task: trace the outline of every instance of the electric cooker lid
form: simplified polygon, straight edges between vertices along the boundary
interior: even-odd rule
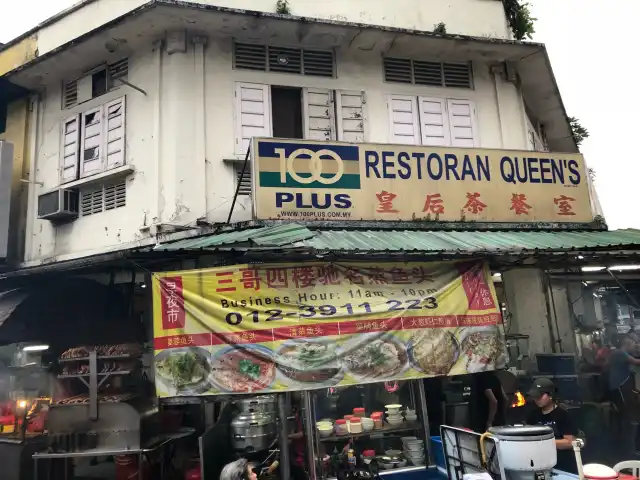
[[[515,426],[506,426],[492,427],[487,431],[499,437],[539,437],[553,435],[554,431],[551,427],[536,425],[532,426],[528,425],[519,425]]]

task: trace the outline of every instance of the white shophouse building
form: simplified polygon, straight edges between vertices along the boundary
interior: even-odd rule
[[[544,45],[513,41],[501,0],[290,0],[290,14],[276,14],[276,0],[85,0],[3,47],[0,68],[3,78],[32,92],[28,106],[25,179],[27,202],[22,268],[155,244],[158,234],[190,235],[200,226],[227,222],[250,137],[257,136],[568,152],[577,151]],[[230,221],[238,222],[251,220],[250,176],[245,177]],[[545,317],[543,301],[530,304],[513,307]],[[533,278],[514,283],[524,291],[540,283],[540,273]],[[447,35],[433,33],[435,24],[445,23]]]

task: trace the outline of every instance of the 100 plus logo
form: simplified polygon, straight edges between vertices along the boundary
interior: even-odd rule
[[[276,209],[305,210],[348,209],[352,207],[351,195],[343,193],[343,190],[360,190],[360,174],[359,147],[351,145],[325,145],[294,143],[287,143],[275,141],[260,141],[258,147],[259,164],[258,187],[278,188],[275,194]]]

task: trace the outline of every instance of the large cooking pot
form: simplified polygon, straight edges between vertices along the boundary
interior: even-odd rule
[[[275,439],[277,434],[277,422],[274,414],[264,413],[250,413],[242,412],[234,418],[231,423],[232,442],[233,448],[237,451],[252,452],[265,450],[269,448]]]
[[[488,432],[495,441],[502,467],[506,470],[515,471],[541,471],[553,469],[557,462],[557,453],[553,428],[546,426],[505,426],[489,428]]]
[[[254,396],[240,399],[235,402],[242,413],[264,413],[275,414],[277,410],[277,404],[275,396],[271,395],[263,395],[261,396]]]

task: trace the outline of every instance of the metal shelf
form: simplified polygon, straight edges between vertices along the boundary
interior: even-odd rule
[[[348,433],[344,435],[332,435],[329,437],[319,437],[319,441],[324,442],[332,442],[361,437],[369,437],[381,434],[390,433],[395,433],[416,430],[422,428],[419,423],[407,423],[405,426],[392,427],[387,425],[380,429],[375,429],[369,432],[355,433]]]
[[[126,354],[121,355],[107,356],[96,356],[97,360],[114,360],[133,359],[137,359],[140,357],[136,355]],[[90,357],[79,357],[77,358],[64,358],[66,359],[61,358],[57,361],[60,363],[81,362],[88,362]]]
[[[61,374],[57,377],[63,379],[66,378],[80,378],[89,377],[91,373],[83,373],[81,374]],[[132,373],[132,371],[128,370],[126,371],[121,371],[107,372],[97,373],[98,376],[125,375]]]

